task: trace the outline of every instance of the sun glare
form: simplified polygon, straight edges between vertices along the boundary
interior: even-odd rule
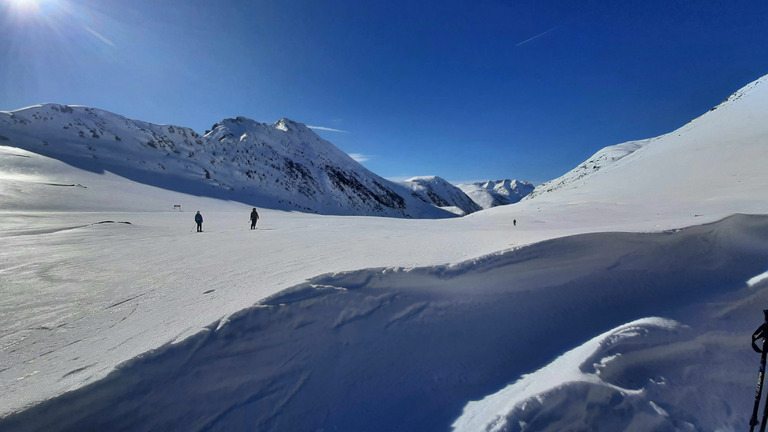
[[[38,1],[39,0],[6,0],[10,3],[15,6],[19,8],[30,8],[37,5]]]
[[[53,0],[4,0],[8,3],[15,9],[19,11],[30,11],[39,10],[41,5],[44,3],[49,3]]]
[[[60,17],[59,15],[67,0],[0,0],[0,5],[4,6],[9,13],[9,18],[13,21],[20,25],[39,24],[51,25]]]

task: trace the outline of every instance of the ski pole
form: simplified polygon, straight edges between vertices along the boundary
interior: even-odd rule
[[[752,416],[750,420],[750,432],[753,432],[756,425],[759,424],[757,418],[766,368],[766,355],[768,350],[766,350],[766,335],[768,327],[768,310],[764,310],[765,319],[763,324],[752,334],[752,349],[761,354],[761,358],[754,406]],[[765,432],[766,420],[768,417],[768,403],[764,409],[762,423],[760,430],[760,432]],[[762,348],[757,346],[756,341],[762,338],[763,342]]]
[[[768,336],[768,311],[764,310],[765,317],[765,321],[766,321],[763,325],[762,338],[763,336],[763,347],[761,357],[761,363],[763,371],[765,371],[766,353],[768,350],[766,346],[766,339]],[[768,421],[768,400],[763,408],[763,414],[761,423],[760,428],[760,432],[765,432]]]

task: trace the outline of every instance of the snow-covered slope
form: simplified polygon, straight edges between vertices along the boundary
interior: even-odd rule
[[[400,183],[411,191],[425,202],[441,208],[447,208],[454,207],[460,209],[462,214],[468,214],[483,209],[478,205],[460,189],[441,178],[436,176],[426,176],[422,177],[415,177]]]
[[[753,187],[758,196],[762,196],[758,180],[762,175],[768,152],[766,147],[768,107],[765,101],[768,96],[768,77],[763,77],[736,92],[716,107],[675,131],[659,137],[607,147],[599,151],[588,160],[561,177],[538,186],[526,199],[543,198],[552,200],[551,194],[564,193],[588,196],[601,200],[634,201],[675,196],[690,196],[695,200],[703,196],[725,196],[738,193],[740,188]]]
[[[22,148],[59,159],[78,167],[96,172],[109,171],[139,182],[181,192],[234,200],[268,208],[289,209],[328,214],[347,214],[404,217],[450,217],[450,213],[425,204],[411,195],[409,191],[372,173],[327,141],[320,138],[304,125],[285,119],[270,126],[241,117],[221,121],[203,136],[190,129],[169,125],[157,125],[129,119],[106,111],[85,107],[46,104],[8,112],[0,112],[0,144]]]
[[[606,147],[600,150],[583,163],[562,176],[544,183],[535,188],[528,194],[527,198],[531,199],[543,194],[557,190],[573,183],[577,182],[583,178],[592,174],[629,155],[648,144],[656,139],[650,139],[646,140],[633,141]]]
[[[474,202],[484,209],[502,205],[512,204],[518,202],[533,191],[534,187],[531,183],[523,181],[504,179],[506,180],[491,181],[462,184],[458,185],[458,188],[468,195]]]
[[[0,421],[2,431],[95,430],[236,430],[293,431],[477,430],[551,432],[564,430],[725,431],[746,429],[752,407],[759,357],[748,344],[768,302],[768,170],[764,169],[768,144],[768,82],[764,77],[695,121],[570,184],[534,198],[456,218],[437,220],[335,216],[264,210],[257,231],[247,230],[250,206],[167,191],[108,174],[92,173],[22,149],[4,147],[0,154]],[[205,214],[204,234],[191,233],[194,209]],[[137,202],[123,203],[115,187]],[[170,212],[171,204],[182,204],[184,212]]]

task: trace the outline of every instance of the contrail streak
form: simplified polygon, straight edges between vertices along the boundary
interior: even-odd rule
[[[102,35],[91,28],[87,26],[84,26],[84,29],[100,40],[106,44],[110,46],[115,46],[113,42]]]
[[[560,28],[560,26],[556,26],[544,32],[532,37],[517,44],[514,46],[520,46],[536,39],[559,28]]]

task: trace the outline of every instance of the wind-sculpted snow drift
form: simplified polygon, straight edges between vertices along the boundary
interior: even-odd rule
[[[375,269],[325,275],[277,294],[177,344],[168,344],[122,365],[104,379],[0,420],[0,429],[19,431],[66,430],[258,430],[263,431],[338,430],[343,431],[446,430],[453,426],[459,430],[553,431],[567,429],[580,431],[653,430],[724,430],[743,426],[748,417],[756,360],[747,349],[721,350],[747,344],[755,319],[742,313],[754,302],[768,300],[768,284],[746,287],[745,282],[764,271],[768,258],[768,217],[735,216],[713,224],[654,234],[612,233],[586,234],[551,240],[451,266]],[[526,376],[565,351],[578,347],[538,372]],[[660,315],[667,319],[642,319]]]
[[[468,404],[465,413],[454,425],[457,430],[471,431],[484,430],[564,430],[579,424],[592,430],[653,430],[662,426],[672,430],[676,429],[665,410],[647,397],[648,389],[666,384],[665,377],[655,381],[656,377],[643,370],[626,380],[626,369],[634,369],[637,365],[628,365],[624,358],[634,356],[639,352],[646,352],[663,347],[676,339],[691,338],[689,329],[676,322],[659,318],[645,318],[613,329],[566,353],[544,368],[521,379],[499,392],[480,401]],[[638,388],[626,389],[602,380],[601,375],[616,375],[617,369],[622,380]],[[600,421],[589,423],[582,421],[588,405],[591,416],[600,416]],[[694,351],[699,346],[694,343],[690,351]],[[653,354],[645,354],[653,360]],[[679,425],[687,423],[683,419]]]

